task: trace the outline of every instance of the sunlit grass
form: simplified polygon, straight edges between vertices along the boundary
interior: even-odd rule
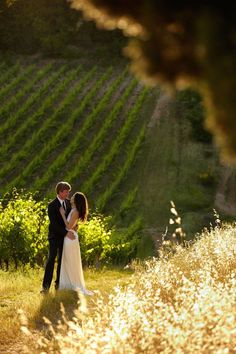
[[[9,271],[11,272],[0,271],[0,316],[1,320],[0,333],[0,352],[6,353],[16,346],[18,352],[24,338],[20,330],[20,324],[18,310],[22,309],[24,314],[27,319],[27,325],[34,334],[35,337],[38,338],[39,333],[47,333],[47,329],[43,318],[46,317],[56,326],[61,316],[61,303],[63,304],[67,318],[71,320],[78,305],[78,297],[76,293],[72,291],[61,291],[55,292],[52,285],[52,288],[47,296],[41,296],[40,291],[43,275],[43,269],[29,269],[25,268],[18,271]],[[85,271],[86,285],[88,289],[95,290],[95,294],[92,298],[88,298],[86,305],[92,311],[94,307],[94,302],[101,294],[108,302],[109,295],[116,284],[126,284],[130,278],[131,272],[117,269],[101,270],[89,269]]]
[[[66,315],[59,326],[49,325],[48,332],[43,335],[38,343],[29,352],[41,352],[39,351],[62,353],[191,353],[234,353],[236,349],[236,279],[235,275],[236,263],[236,225],[230,226],[225,225],[221,228],[216,228],[210,232],[206,231],[200,236],[196,242],[185,248],[178,247],[174,253],[162,253],[159,259],[154,259],[146,262],[142,270],[138,270],[125,288],[117,286],[107,299],[103,299],[102,294],[94,300],[94,306],[85,313],[77,310],[77,316],[70,320]]]
[[[26,275],[18,274],[16,278],[14,273],[1,273],[2,287],[5,301],[13,301],[10,309],[1,310],[3,315],[3,324],[17,333],[17,309],[23,308],[22,322],[24,335],[18,339],[23,343],[30,343],[26,352],[31,353],[108,353],[218,353],[236,353],[236,225],[219,226],[210,231],[206,231],[193,243],[184,248],[178,246],[174,252],[160,252],[160,257],[138,265],[134,274],[112,270],[103,272],[89,271],[85,273],[88,288],[97,291],[94,297],[80,298],[73,292],[51,292],[48,296],[40,297],[38,291],[42,270],[35,276],[33,271]],[[44,316],[48,319],[45,324]],[[26,291],[25,284],[29,285]]]

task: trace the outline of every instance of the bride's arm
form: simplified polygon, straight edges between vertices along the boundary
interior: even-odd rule
[[[71,213],[70,221],[68,222],[65,216],[65,212],[63,208],[61,206],[60,211],[61,214],[67,229],[69,230],[70,229],[74,229],[77,223],[78,219],[78,214],[77,210],[73,210],[72,215]]]
[[[75,209],[72,213],[70,220],[68,224],[68,229],[75,229],[76,226],[78,221],[78,211],[76,210]]]

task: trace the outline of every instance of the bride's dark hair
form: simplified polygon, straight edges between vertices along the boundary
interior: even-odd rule
[[[79,214],[79,220],[83,221],[83,222],[87,220],[88,212],[88,204],[87,200],[85,196],[82,192],[76,192],[74,195],[74,203],[77,210]]]

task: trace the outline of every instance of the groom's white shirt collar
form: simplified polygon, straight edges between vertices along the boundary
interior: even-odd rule
[[[60,201],[61,205],[64,205],[62,204],[64,200],[63,200],[57,195],[58,200]]]

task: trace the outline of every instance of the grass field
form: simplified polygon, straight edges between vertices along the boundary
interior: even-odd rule
[[[24,270],[8,272],[0,271],[0,316],[1,320],[0,335],[0,353],[21,353],[23,350],[23,335],[20,330],[20,320],[18,310],[22,309],[27,317],[29,330],[32,330],[37,340],[39,333],[44,333],[45,327],[44,316],[48,318],[55,326],[61,316],[60,303],[64,305],[66,314],[69,319],[74,316],[74,312],[78,307],[78,297],[76,293],[72,291],[62,291],[54,292],[53,286],[48,296],[41,296],[40,291],[43,274],[43,269],[34,270],[30,269]],[[105,270],[101,271],[91,270],[86,270],[85,275],[86,285],[88,289],[95,290],[95,295],[91,297],[87,297],[87,306],[90,314],[92,317],[97,298],[101,296],[108,299],[113,290],[113,288],[119,284],[122,286],[129,282],[132,272],[125,270]]]
[[[235,353],[236,333],[235,299],[236,287],[235,275],[236,257],[235,244],[236,224],[219,226],[220,220],[216,219],[217,227],[200,235],[194,243],[186,244],[187,247],[173,246],[172,251],[167,251],[168,244],[164,245],[157,259],[152,259],[142,264],[132,264],[135,271],[133,275],[129,271],[107,270],[102,272],[89,271],[85,273],[88,289],[99,290],[94,297],[88,297],[87,310],[83,299],[80,300],[80,307],[76,312],[78,299],[75,293],[67,292],[51,293],[45,297],[38,295],[43,271],[13,272],[0,274],[1,286],[1,353],[35,353],[106,354],[137,354],[142,353],[149,354],[164,353],[199,354]],[[24,330],[24,335],[20,334],[17,312],[20,308],[25,312],[21,316],[21,324]],[[65,306],[64,314],[60,317],[60,302]],[[24,343],[28,344],[28,349],[24,351]],[[43,320],[43,316],[48,318],[46,325]]]

